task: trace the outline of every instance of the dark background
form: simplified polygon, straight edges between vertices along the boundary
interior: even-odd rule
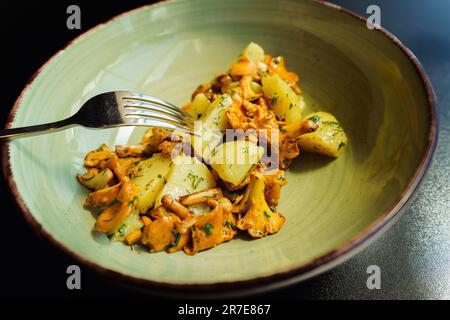
[[[301,284],[255,297],[259,299],[412,298],[450,299],[450,232],[449,169],[450,69],[450,0],[397,0],[393,1],[337,0],[333,2],[363,14],[369,5],[378,4],[382,11],[382,25],[399,37],[420,58],[432,80],[437,94],[441,126],[440,141],[432,167],[410,210],[382,237],[361,253],[335,269]],[[1,14],[0,25],[3,71],[2,89],[0,96],[0,121],[3,125],[15,100],[34,72],[56,52],[81,33],[111,17],[150,2],[137,0],[73,1],[46,1],[14,2],[2,1],[0,5]],[[0,297],[5,298],[157,298],[120,288],[82,266],[82,290],[69,291],[66,287],[66,268],[75,262],[36,236],[24,220],[12,201],[2,175],[0,183],[2,226],[3,241],[0,266]],[[371,291],[366,288],[366,267],[372,264],[380,265],[382,272],[382,289]],[[66,29],[66,8],[71,4],[80,5],[82,14],[82,31]]]

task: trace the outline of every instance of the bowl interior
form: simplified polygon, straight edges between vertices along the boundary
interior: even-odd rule
[[[424,155],[430,126],[426,96],[423,85],[413,65],[395,43],[380,32],[367,29],[364,22],[332,8],[308,1],[198,1],[164,2],[120,17],[90,32],[58,54],[44,67],[24,95],[14,119],[13,126],[23,126],[62,119],[74,113],[85,100],[101,92],[120,89],[151,94],[180,105],[187,103],[194,88],[227,68],[248,42],[253,41],[264,47],[267,53],[285,56],[288,68],[299,73],[309,112],[320,110],[331,112],[343,123],[351,142],[342,157],[335,160],[304,153],[288,172],[288,183],[283,190],[279,209],[287,218],[286,224],[278,234],[256,241],[239,238],[192,257],[182,254],[148,254],[143,250],[109,242],[106,237],[93,234],[94,216],[82,206],[87,193],[76,181],[75,175],[81,171],[84,155],[102,143],[113,145],[137,142],[144,131],[131,128],[108,130],[69,129],[63,132],[17,140],[10,143],[10,159],[14,180],[21,197],[36,221],[59,242],[75,253],[106,268],[139,278],[174,284],[201,284],[251,279],[293,269],[343,245],[378,219],[398,201]]]

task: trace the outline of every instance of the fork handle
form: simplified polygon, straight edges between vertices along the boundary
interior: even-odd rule
[[[63,120],[50,123],[43,124],[24,127],[5,129],[0,130],[0,139],[13,138],[24,136],[36,135],[39,134],[50,133],[62,130],[77,124],[72,120],[75,120],[71,117]]]

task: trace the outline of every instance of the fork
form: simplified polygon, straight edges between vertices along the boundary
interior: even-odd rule
[[[66,129],[78,125],[90,128],[111,128],[125,126],[143,126],[163,128],[171,130],[179,130],[191,134],[193,126],[193,120],[189,113],[169,103],[157,98],[141,94],[134,93],[126,91],[114,91],[100,94],[91,98],[84,103],[78,112],[66,119],[50,123],[23,127],[0,130],[0,138],[13,138],[26,135],[48,133]]]

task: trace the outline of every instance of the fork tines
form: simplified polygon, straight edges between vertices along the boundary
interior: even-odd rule
[[[139,125],[145,125],[161,127],[171,129],[180,130],[185,132],[192,133],[193,124],[193,120],[190,114],[179,108],[171,104],[156,98],[140,94],[129,93],[122,96],[122,99],[124,116],[134,124]]]

